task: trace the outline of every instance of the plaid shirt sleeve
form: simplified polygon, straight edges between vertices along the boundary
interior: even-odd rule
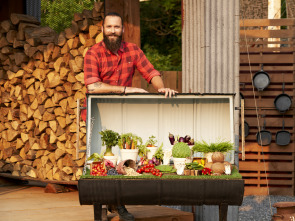
[[[154,67],[149,61],[146,57],[143,52],[139,47],[138,50],[138,57],[137,61],[136,66],[138,70],[146,81],[150,83],[153,77],[162,75],[160,73],[160,72],[155,69],[154,68]]]
[[[99,69],[98,56],[96,52],[95,54],[95,51],[90,49],[87,52],[84,59],[84,78],[85,84],[86,86],[93,83],[100,81],[102,81],[99,75]]]

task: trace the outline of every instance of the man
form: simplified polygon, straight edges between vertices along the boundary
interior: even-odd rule
[[[140,73],[147,82],[151,83],[156,90],[160,93],[164,93],[166,98],[174,95],[178,92],[169,88],[165,88],[159,73],[147,59],[143,52],[135,44],[122,41],[122,35],[124,31],[122,17],[116,13],[108,13],[104,18],[102,29],[104,40],[96,44],[87,51],[84,60],[84,74],[85,84],[89,93],[113,93],[117,94],[140,93],[147,93],[147,91],[140,88],[132,87],[132,78],[134,73],[136,67]],[[124,206],[119,206],[117,209],[121,219],[128,220],[134,220],[133,215],[129,213]],[[82,110],[82,119],[86,121],[86,111]]]

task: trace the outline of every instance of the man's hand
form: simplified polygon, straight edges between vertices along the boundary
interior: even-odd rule
[[[178,91],[173,90],[169,88],[161,88],[157,90],[159,91],[157,92],[164,93],[165,93],[165,99],[169,94],[169,97],[175,96],[176,93],[178,93]]]
[[[125,94],[130,93],[147,93],[149,92],[141,88],[131,87],[126,87],[125,92]]]

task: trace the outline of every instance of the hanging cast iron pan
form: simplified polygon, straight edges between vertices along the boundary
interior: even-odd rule
[[[276,135],[276,144],[279,145],[284,146],[289,144],[291,139],[291,135],[290,132],[289,132],[285,130],[284,129],[284,125],[285,123],[283,119],[283,123],[282,130],[277,132]]]
[[[257,91],[262,91],[266,88],[267,88],[270,83],[270,78],[267,72],[263,71],[263,65],[261,65],[261,70],[255,73],[255,75],[253,77],[253,82],[254,86],[259,90]]]
[[[287,94],[284,93],[285,85],[284,81],[282,87],[283,93],[278,95],[275,99],[274,102],[274,104],[276,108],[279,112],[284,113],[291,107],[292,101],[291,97]]]
[[[265,146],[270,145],[272,137],[272,135],[270,131],[265,130],[265,125],[266,123],[264,119],[264,124],[262,130],[256,134],[256,139],[258,144],[262,146]]]
[[[249,134],[249,125],[245,120],[244,122],[244,135],[246,138]],[[242,127],[240,124],[239,129],[239,135],[242,136]]]

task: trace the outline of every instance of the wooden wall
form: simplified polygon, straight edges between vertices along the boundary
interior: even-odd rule
[[[295,63],[295,19],[285,19],[269,20],[257,19],[255,20],[247,20],[241,21],[240,42],[240,90],[245,99],[245,119],[250,127],[250,134],[246,137],[245,148],[245,161],[240,156],[240,171],[245,181],[245,195],[268,195],[267,183],[269,188],[269,194],[274,195],[294,195],[295,175],[295,158],[294,123]],[[275,108],[274,103],[275,97],[282,93],[282,85],[285,81],[285,93],[292,97],[292,106],[285,114],[281,113]],[[263,64],[263,70],[269,73],[270,79],[270,83],[268,87],[262,91],[258,91],[255,87],[253,92],[252,79],[254,74],[261,69],[261,64]],[[256,141],[256,135],[258,131],[258,120],[261,127],[265,119],[266,123],[266,129],[272,133],[272,140],[269,146],[260,146]],[[276,132],[282,129],[283,118],[285,121],[285,129],[291,133],[291,141],[289,145],[285,146],[280,146],[276,144],[275,139]],[[275,26],[282,26],[287,29],[281,30],[270,30]],[[271,37],[276,39],[275,45],[269,43]]]

